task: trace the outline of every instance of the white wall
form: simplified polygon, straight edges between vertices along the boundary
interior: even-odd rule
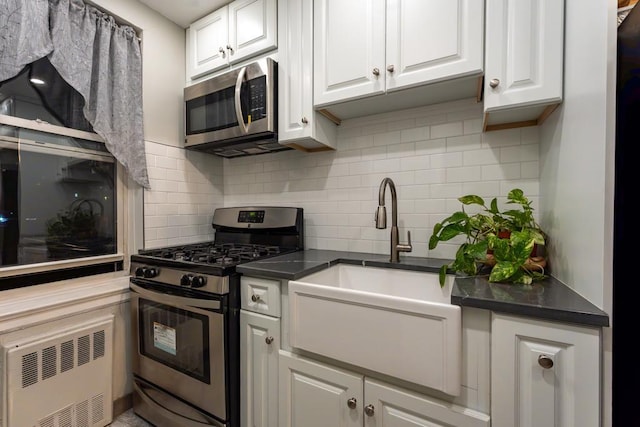
[[[214,240],[214,233],[211,224],[214,209],[223,206],[223,191],[222,159],[209,154],[186,150],[157,143],[147,142],[146,151],[151,190],[144,190],[144,247],[150,248]]]
[[[582,0],[566,0],[564,100],[561,106],[540,129],[540,181],[542,225],[547,227],[553,237],[550,250],[554,276],[572,288],[611,315],[613,288],[612,278],[614,149],[615,145],[615,87],[617,31],[616,22],[617,2],[594,2],[587,7]],[[611,383],[612,328],[603,328],[603,382],[603,426],[611,426]]]
[[[413,252],[400,255],[453,259],[457,245],[442,245],[429,252],[427,246],[433,225],[462,207],[457,197],[467,194],[479,194],[488,203],[495,196],[503,203],[509,190],[519,186],[537,207],[539,194],[538,169],[538,129],[534,127],[482,133],[482,105],[472,99],[342,121],[338,129],[337,151],[310,154],[292,151],[224,160],[224,206],[255,204],[299,206],[305,208],[305,232],[306,248],[341,250],[388,254],[390,229],[378,230],[374,224],[374,213],[378,205],[378,190],[383,177],[390,176],[396,184],[398,196],[398,222],[402,241],[407,241],[407,230],[411,231]],[[387,189],[386,202],[389,228],[391,215],[391,196]]]

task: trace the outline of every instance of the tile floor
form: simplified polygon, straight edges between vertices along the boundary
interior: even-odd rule
[[[109,426],[112,427],[151,427],[151,424],[148,423],[134,414],[132,409],[129,409],[117,417]]]

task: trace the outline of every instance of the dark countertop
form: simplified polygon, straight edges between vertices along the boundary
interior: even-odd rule
[[[552,277],[543,281],[535,282],[531,285],[519,285],[496,283],[490,283],[483,277],[463,277],[457,276],[452,290],[451,301],[454,305],[472,307],[544,320],[550,320],[592,326],[609,326],[609,318],[607,314],[563,283]],[[377,267],[425,271],[438,273],[439,267],[450,260],[401,256],[401,263],[391,263],[388,255],[322,250],[306,250],[238,265],[235,270],[245,275],[290,280],[295,280],[339,263],[344,263]]]

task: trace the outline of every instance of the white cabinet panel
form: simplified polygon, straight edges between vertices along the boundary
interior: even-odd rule
[[[236,63],[250,56],[256,55],[277,46],[277,0],[237,0],[229,4],[229,43],[232,49],[229,59],[232,64]]]
[[[227,53],[226,46],[228,43],[228,10],[226,7],[216,11],[193,23],[187,30],[187,73],[190,78],[193,79],[212,71],[218,69],[227,65]]]
[[[280,351],[280,407],[279,416],[281,427],[362,427],[362,409],[363,393],[362,376],[295,356],[290,353]],[[352,403],[353,409],[349,406],[350,398]]]
[[[485,126],[518,122],[522,125],[539,124],[562,100],[564,37],[564,0],[487,0],[486,19],[485,80],[484,94]]]
[[[448,426],[465,427],[490,427],[490,417],[485,414],[392,385],[280,350],[280,408],[279,417],[282,427],[426,427]]]
[[[280,0],[278,7],[279,57],[278,65],[279,89],[279,109],[278,138],[280,143],[305,151],[321,151],[335,149],[336,145],[336,125],[314,110],[313,103],[313,3],[305,0]]]
[[[242,349],[241,354],[241,427],[278,427],[278,352],[280,344],[280,319],[241,310],[240,319]]]
[[[314,6],[314,103],[318,106],[346,99],[350,99],[384,92],[385,88],[385,0],[351,0],[347,2],[340,0],[316,0]]]
[[[475,0],[433,0],[429,1],[389,0],[387,4],[386,36],[386,61],[387,91],[413,86],[427,82],[435,82],[446,79],[481,73],[483,68],[483,20],[478,18],[484,14],[484,2]]]
[[[365,407],[365,427],[426,427],[445,426],[468,427],[490,427],[490,416],[452,404],[445,404],[441,401],[406,390],[401,389],[369,378],[365,378],[364,385]]]
[[[321,108],[338,117],[347,118],[474,96],[478,93],[478,79],[483,72],[484,0],[382,0],[360,1],[316,0],[314,5],[314,103],[316,108]],[[409,88],[413,90],[394,93]]]
[[[247,59],[277,47],[277,0],[237,0],[192,23],[187,30],[187,78],[193,80],[215,71]]]
[[[549,426],[576,427],[598,427],[600,423],[600,329],[583,327],[559,323],[539,321],[494,313],[492,320],[492,354],[491,358],[492,394],[492,427],[526,427]]]

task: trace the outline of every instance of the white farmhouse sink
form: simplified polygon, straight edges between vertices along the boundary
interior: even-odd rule
[[[436,273],[343,264],[338,264],[289,283],[290,327],[290,342],[292,347],[318,354],[438,390],[456,396],[460,394],[461,382],[461,308],[449,302],[454,277],[448,276],[445,286],[441,288]]]

